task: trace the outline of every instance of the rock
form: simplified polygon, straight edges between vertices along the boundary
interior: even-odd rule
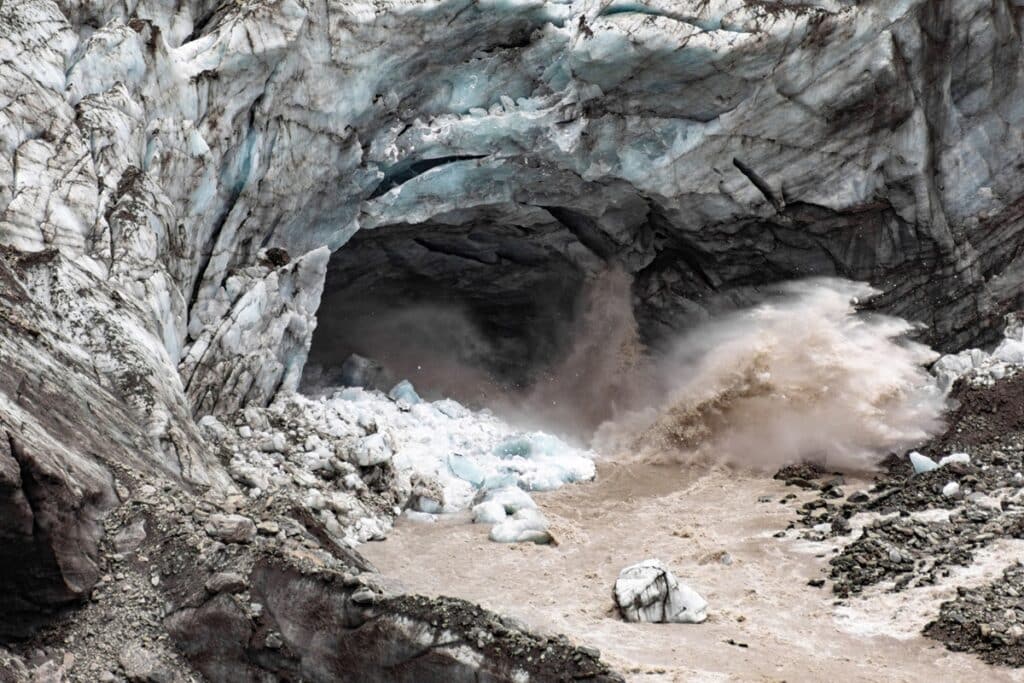
[[[270,520],[262,520],[257,525],[257,532],[262,535],[274,536],[278,534],[280,530],[280,526],[276,521]]]
[[[149,649],[138,643],[129,643],[120,653],[119,660],[127,679],[132,683],[171,683],[174,679],[173,671],[161,661],[159,657]]]
[[[701,623],[707,618],[707,602],[691,588],[679,582],[664,564],[657,560],[651,559],[623,569],[615,583],[614,595],[619,610],[625,620],[633,622],[675,623]]]
[[[244,591],[248,588],[248,582],[242,575],[232,572],[221,572],[211,576],[205,583],[205,587],[207,591],[213,594],[224,593],[238,593]]]
[[[147,536],[145,528],[145,519],[139,518],[116,533],[113,539],[113,544],[116,551],[120,553],[125,553],[136,550],[145,540]]]
[[[257,532],[254,522],[246,516],[234,514],[214,514],[207,519],[205,530],[210,537],[228,543],[250,543],[255,539]]]
[[[295,679],[318,681],[349,680],[393,680],[393,672],[382,671],[379,646],[389,647],[391,666],[400,667],[407,680],[428,683],[481,680],[513,680],[525,671],[531,680],[558,680],[562,678],[609,683],[619,679],[597,660],[556,639],[540,638],[474,605],[449,598],[431,599],[419,596],[382,597],[367,588],[346,588],[338,577],[304,573],[274,557],[258,561],[251,575],[251,595],[263,605],[260,624],[267,632],[261,639],[251,618],[229,595],[218,595],[197,607],[180,609],[167,618],[168,630],[177,647],[207,680],[265,680],[269,674],[262,666],[265,661],[287,666]],[[423,648],[454,635],[473,656],[460,649],[438,648],[424,659]],[[327,657],[317,654],[325,644],[335,655]],[[481,633],[487,634],[483,648],[476,645]]]

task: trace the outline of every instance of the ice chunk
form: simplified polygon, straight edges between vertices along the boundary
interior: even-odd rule
[[[597,472],[592,459],[555,436],[540,431],[505,439],[495,447],[494,454],[508,463],[505,467],[519,473],[518,484],[530,490],[544,491],[556,489],[566,483],[592,479]]]
[[[959,452],[948,455],[940,459],[938,463],[939,467],[952,463],[957,463],[970,464],[970,456],[966,453]]]
[[[942,495],[947,497],[951,497],[955,496],[959,493],[960,487],[958,483],[954,481],[950,481],[943,487],[942,491]]]
[[[404,402],[410,406],[420,403],[422,399],[417,394],[413,385],[409,380],[402,380],[393,387],[388,394],[389,398],[397,403]]]
[[[383,434],[379,432],[370,435],[360,440],[353,453],[356,463],[362,467],[366,467],[380,464],[389,460],[392,455],[392,451],[387,442]]]
[[[516,437],[504,441],[495,448],[495,454],[504,458],[521,457],[525,458],[530,456],[532,450],[530,442],[526,437]]]
[[[456,476],[468,482],[474,486],[479,487],[484,483],[486,476],[484,472],[474,460],[460,454],[452,454],[448,455],[448,465],[452,473]]]
[[[525,492],[517,487],[508,487],[494,490],[488,492],[484,499],[486,501],[493,501],[502,505],[508,514],[514,514],[523,509],[532,508],[536,508],[536,504],[530,496]]]
[[[624,619],[631,622],[677,623],[700,623],[706,619],[707,601],[695,591],[680,582],[660,560],[649,559],[621,570],[614,589],[615,600]]]
[[[437,519],[437,515],[435,514],[411,510],[407,510],[404,515],[408,520],[419,523],[436,523]]]
[[[443,399],[433,403],[433,406],[442,414],[452,419],[460,419],[470,416],[471,412],[459,403],[451,399]]]
[[[505,508],[500,502],[491,500],[480,503],[474,506],[472,510],[474,523],[487,524],[496,524],[505,521],[507,517]]]
[[[1024,342],[1014,339],[1004,339],[993,352],[992,357],[996,360],[1017,365],[1024,364]]]
[[[919,474],[937,469],[939,465],[935,461],[928,457],[923,455],[915,451],[909,454],[910,461],[914,469],[915,473]]]
[[[481,488],[488,489],[498,489],[512,487],[516,487],[518,482],[519,478],[515,473],[506,472],[496,474],[488,475]]]
[[[496,542],[513,543],[532,542],[538,544],[550,543],[551,538],[547,531],[547,521],[539,511],[529,508],[519,510],[512,518],[496,524],[491,530],[490,539]]]
[[[437,514],[441,513],[443,507],[441,502],[431,497],[424,495],[413,496],[411,500],[415,510],[425,513],[433,514]]]
[[[342,400],[349,401],[357,401],[366,400],[370,397],[361,387],[348,387],[338,392],[334,393],[336,397]]]

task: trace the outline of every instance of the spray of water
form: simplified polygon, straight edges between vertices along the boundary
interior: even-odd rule
[[[945,400],[923,367],[937,356],[929,347],[907,340],[912,324],[893,317],[857,313],[856,304],[878,294],[868,285],[835,279],[817,279],[783,285],[775,298],[749,310],[722,317],[684,335],[664,357],[652,361],[658,381],[645,387],[646,402],[607,420],[595,433],[594,444],[601,452],[630,453],[646,459],[707,460],[767,468],[798,461],[814,461],[836,467],[866,469],[888,452],[900,450],[925,440],[940,429]]]

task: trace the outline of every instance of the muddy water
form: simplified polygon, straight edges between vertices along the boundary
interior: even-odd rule
[[[574,640],[600,648],[605,658],[632,681],[1020,681],[1024,675],[989,667],[971,656],[947,652],[941,645],[917,635],[924,623],[936,613],[939,602],[954,595],[952,584],[929,590],[928,594],[875,592],[839,606],[828,590],[807,587],[807,580],[823,576],[833,546],[772,537],[792,519],[791,507],[777,502],[792,490],[768,478],[722,469],[690,473],[676,466],[640,465],[603,465],[597,481],[534,497],[552,522],[560,543],[555,547],[489,543],[486,528],[468,523],[464,515],[432,526],[401,521],[387,541],[365,545],[360,549],[380,570],[410,590],[426,594],[457,596],[515,617],[539,630],[565,633]],[[649,557],[660,558],[710,601],[709,620],[701,625],[654,625],[622,623],[613,609],[610,590],[621,567]],[[999,573],[1013,547],[957,578],[961,582],[986,580]],[[760,495],[772,495],[771,503],[757,503]],[[722,563],[722,553],[728,553],[732,564]]]

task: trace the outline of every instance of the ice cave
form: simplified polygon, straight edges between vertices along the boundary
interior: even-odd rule
[[[1024,4],[1019,0],[184,0],[0,0],[0,683],[102,683],[696,681],[1019,681],[1024,659],[1024,161]]]

